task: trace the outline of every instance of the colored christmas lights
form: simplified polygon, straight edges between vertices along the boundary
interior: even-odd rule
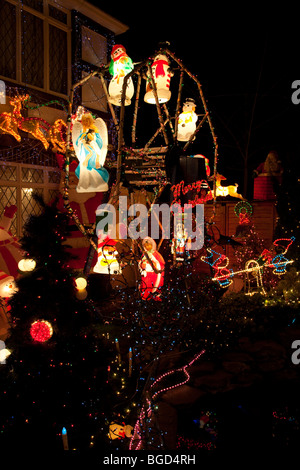
[[[43,320],[37,320],[31,324],[30,330],[30,334],[32,338],[35,342],[43,343],[49,340],[51,337],[53,333],[53,329],[51,323],[47,321]]]

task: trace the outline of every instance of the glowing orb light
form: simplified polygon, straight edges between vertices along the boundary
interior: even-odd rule
[[[43,320],[37,320],[32,323],[30,329],[30,334],[33,340],[37,342],[41,342],[42,343],[48,341],[51,337],[53,333],[53,329],[51,324],[47,321]]]

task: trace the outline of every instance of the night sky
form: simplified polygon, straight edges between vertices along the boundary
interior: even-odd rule
[[[125,45],[128,54],[134,62],[143,60],[156,51],[160,41],[169,41],[171,50],[200,81],[218,139],[219,149],[219,169],[227,178],[228,184],[237,182],[242,190],[244,158],[248,154],[247,164],[249,175],[249,188],[251,184],[252,172],[266,157],[270,150],[277,150],[285,168],[293,168],[299,174],[300,105],[294,105],[291,98],[293,93],[292,83],[300,78],[299,65],[299,15],[295,7],[281,6],[269,8],[261,4],[240,4],[238,8],[227,4],[212,3],[204,7],[202,3],[169,4],[158,2],[155,9],[155,3],[133,2],[122,2],[115,8],[113,2],[104,5],[95,2],[100,8],[129,26],[129,31],[116,37],[116,42]]]

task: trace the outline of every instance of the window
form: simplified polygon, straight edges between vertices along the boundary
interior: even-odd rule
[[[68,82],[68,77],[66,63],[67,65],[67,33],[64,31],[50,24],[49,27],[49,86],[52,91],[63,94],[67,94],[68,90],[67,84]]]
[[[1,26],[0,31],[0,74],[5,77],[12,79],[16,79],[16,6],[13,5],[7,2],[2,2],[0,9],[0,22]]]
[[[99,66],[107,63],[107,39],[103,36],[85,26],[81,26],[82,40],[82,60],[91,65],[91,70],[93,69],[92,65]],[[107,112],[107,103],[101,81],[98,77],[91,77],[82,87],[82,102],[83,106],[104,112]],[[88,74],[82,71],[82,78]]]
[[[68,89],[71,82],[71,15],[70,11],[53,5],[50,0],[25,0],[21,2],[17,0],[6,0],[1,2],[0,15],[0,76],[25,85],[40,89],[48,93],[53,93],[64,97],[68,95]]]
[[[41,88],[43,88],[44,82],[44,43],[43,24],[43,20],[23,10],[21,17],[22,21],[21,23],[22,43],[22,82],[31,85]]]
[[[38,214],[41,209],[32,196],[34,192],[42,195],[46,203],[55,199],[59,192],[59,187],[61,174],[58,168],[36,166],[16,163],[12,162],[0,162],[0,218],[6,206],[15,205],[19,208],[13,218],[10,230],[13,235],[21,236],[24,224],[31,214]]]

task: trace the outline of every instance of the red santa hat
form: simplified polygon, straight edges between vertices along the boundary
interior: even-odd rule
[[[117,242],[116,240],[112,239],[108,236],[101,241],[99,241],[98,246],[99,249],[101,247],[104,248],[107,246],[116,246]]]

